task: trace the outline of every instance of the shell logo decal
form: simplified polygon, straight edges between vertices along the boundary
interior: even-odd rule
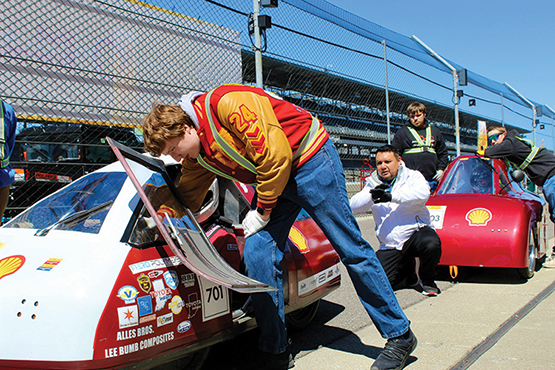
[[[21,255],[16,255],[7,257],[0,260],[0,280],[4,277],[12,274],[19,270],[25,262],[25,257]]]
[[[492,213],[488,209],[482,208],[476,208],[471,210],[466,214],[465,219],[469,222],[469,226],[486,226],[488,222],[492,219]]]
[[[304,236],[299,230],[294,227],[293,226],[290,230],[289,235],[290,240],[294,243],[302,254],[306,253],[310,251],[305,237]]]

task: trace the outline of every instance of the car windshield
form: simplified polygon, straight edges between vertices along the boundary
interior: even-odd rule
[[[463,194],[467,193],[486,194],[494,194],[494,177],[492,164],[490,159],[482,159],[469,157],[459,159],[449,172],[446,179],[438,190],[438,194]]]
[[[47,229],[52,228],[92,233],[98,233],[113,202],[118,195],[127,177],[124,172],[116,172],[106,173],[101,172],[90,174],[72,183],[58,192],[34,205],[9,222],[3,227],[10,228],[18,228]]]

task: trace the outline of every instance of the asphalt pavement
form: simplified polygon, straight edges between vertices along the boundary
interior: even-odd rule
[[[555,268],[541,268],[529,281],[523,280],[513,269],[461,269],[461,275],[456,283],[451,282],[446,270],[442,273],[444,279],[437,282],[443,292],[437,297],[415,297],[416,292],[404,290],[397,292],[398,299],[411,323],[411,327],[418,339],[418,346],[409,359],[407,369],[413,370],[448,369],[505,369],[555,369],[555,294],[551,294],[555,287]],[[338,339],[323,345],[316,349],[297,352],[295,370],[369,369],[385,343],[373,325],[365,325]],[[550,237],[548,245],[553,246],[555,241],[552,237],[552,227],[549,223]],[[369,220],[359,219],[362,228]],[[344,280],[344,291],[350,285]],[[333,325],[333,318],[325,325]]]
[[[400,304],[411,323],[411,327],[418,338],[418,346],[411,356],[406,368],[410,370],[477,369],[555,369],[555,295],[550,293],[555,287],[555,269],[542,268],[529,280],[524,280],[513,269],[499,269],[461,268],[455,283],[449,276],[446,268],[442,268],[437,283],[443,293],[436,297],[426,297],[416,291],[407,289],[395,292]],[[317,314],[312,323],[302,331],[290,334],[292,341],[291,348],[296,360],[295,370],[369,369],[385,343],[373,325],[358,299],[347,273],[343,267],[341,287],[322,300]],[[212,349],[203,370],[256,370],[253,366],[257,355],[257,330],[253,330],[233,340],[215,345]],[[375,249],[379,247],[373,231],[374,225],[371,215],[357,218],[365,237]],[[553,227],[550,222],[548,226],[549,247],[554,245]]]

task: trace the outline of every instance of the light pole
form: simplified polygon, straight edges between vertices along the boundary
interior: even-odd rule
[[[453,76],[453,94],[454,100],[455,122],[456,130],[455,134],[456,142],[456,149],[457,157],[461,155],[460,144],[460,128],[459,124],[458,99],[459,98],[457,94],[458,86],[458,74],[456,69],[452,66],[443,58],[415,36],[410,37],[418,43],[435,58],[447,67],[451,72]]]

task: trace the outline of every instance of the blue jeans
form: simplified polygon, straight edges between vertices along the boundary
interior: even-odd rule
[[[552,176],[546,180],[542,188],[545,198],[548,204],[549,212],[551,221],[555,223],[555,176]]]
[[[316,154],[300,168],[292,172],[290,178],[271,215],[270,221],[264,229],[248,238],[245,247],[245,260],[248,276],[277,288],[277,291],[269,293],[257,293],[252,295],[256,319],[261,332],[259,340],[259,348],[264,352],[281,353],[287,348],[287,334],[284,321],[283,283],[283,274],[280,264],[290,229],[302,207],[313,217],[339,255],[348,272],[360,299],[377,329],[385,339],[399,336],[408,330],[409,322],[399,305],[397,299],[372,247],[363,238],[357,222],[351,211],[346,190],[345,178],[337,151],[331,140],[328,140]]]

